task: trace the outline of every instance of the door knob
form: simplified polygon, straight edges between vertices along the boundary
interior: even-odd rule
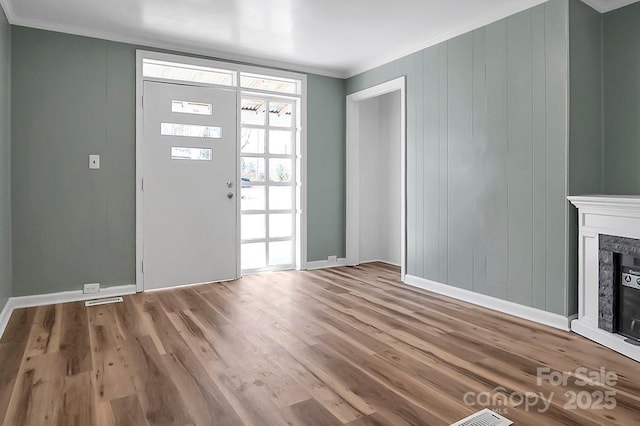
[[[227,195],[228,198],[231,199],[234,197],[234,193],[232,192],[228,192]]]

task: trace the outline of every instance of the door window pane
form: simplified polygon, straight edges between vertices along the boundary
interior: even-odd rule
[[[272,182],[290,182],[292,177],[292,159],[269,158],[269,180]]]
[[[280,241],[278,242],[273,242],[269,243],[269,266],[282,265],[287,265],[293,263],[292,258],[292,241]]]
[[[241,210],[245,211],[250,210],[265,210],[265,187],[259,187],[253,186],[245,187],[243,186],[241,190]]]
[[[269,122],[270,126],[281,127],[292,127],[292,112],[293,106],[291,103],[281,102],[270,102],[270,107]]]
[[[199,102],[172,100],[171,110],[175,113],[179,113],[201,115],[212,115],[212,104]]]
[[[262,154],[265,150],[265,129],[245,128],[241,128],[241,152],[244,153]]]
[[[269,189],[269,205],[271,210],[290,210],[293,208],[292,201],[292,186],[270,186]]]
[[[266,107],[266,101],[253,99],[242,99],[241,116],[241,124],[261,125],[265,125]]]
[[[266,243],[244,243],[241,247],[241,265],[242,269],[252,269],[261,268],[266,266]]]
[[[248,182],[265,182],[265,162],[264,158],[246,157],[241,157],[241,178],[243,183]]]
[[[269,152],[272,154],[281,154],[292,155],[292,132],[285,130],[270,130],[269,135]]]
[[[203,160],[210,161],[212,158],[212,149],[208,148],[202,148],[180,147],[171,147],[171,158],[175,160]]]
[[[241,240],[262,239],[266,237],[265,214],[242,214],[241,217]]]
[[[222,128],[220,127],[173,123],[161,123],[161,135],[166,136],[178,136],[200,138],[213,138],[217,139],[222,138]]]
[[[269,237],[272,238],[292,237],[292,214],[286,213],[288,214],[269,214]]]

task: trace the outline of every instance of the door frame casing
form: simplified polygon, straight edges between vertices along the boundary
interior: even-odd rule
[[[296,269],[305,269],[307,262],[307,151],[307,76],[303,74],[266,68],[173,54],[136,49],[136,141],[135,145],[136,197],[136,292],[144,292],[144,275],[143,270],[144,242],[143,191],[143,155],[144,125],[143,102],[144,82],[145,80],[204,87],[218,87],[236,91],[237,107],[236,131],[238,139],[241,132],[240,116],[239,111],[242,93],[248,92],[270,96],[282,96],[287,94],[253,89],[242,89],[239,84],[239,74],[242,72],[297,80],[301,81],[300,94],[290,96],[299,98],[300,118],[300,153],[300,169],[301,183],[299,204],[301,209],[299,224],[299,232],[296,239]],[[143,63],[144,59],[149,59],[221,69],[236,72],[234,86],[214,85],[155,78],[144,78],[143,73]],[[241,212],[240,199],[240,167],[237,167],[236,186],[236,214],[237,246],[236,278],[241,276],[240,216]],[[240,159],[240,147],[236,142],[236,159]]]
[[[346,194],[346,249],[347,265],[354,266],[360,264],[360,188],[360,106],[362,101],[374,98],[390,93],[400,91],[400,170],[401,212],[400,217],[401,225],[401,280],[404,281],[406,273],[406,155],[406,77],[403,76],[351,94],[346,97],[346,127],[347,131],[346,140],[346,162],[347,168],[346,173],[347,177]]]

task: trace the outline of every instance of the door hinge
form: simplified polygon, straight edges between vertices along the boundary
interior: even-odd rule
[[[141,184],[141,188],[143,192],[144,190],[144,178],[143,178]]]
[[[142,261],[141,264],[141,272],[144,273],[144,261]]]
[[[144,110],[144,94],[142,97],[142,107]]]

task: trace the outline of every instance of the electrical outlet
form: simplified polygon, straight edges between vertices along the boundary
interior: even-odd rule
[[[328,256],[328,258],[327,258],[329,263],[337,263],[337,256],[333,255],[332,256]]]
[[[89,155],[89,169],[100,169],[100,155],[92,154],[93,155]]]
[[[90,283],[88,284],[84,284],[83,292],[84,294],[88,294],[99,293],[100,289],[100,284],[98,283]]]

